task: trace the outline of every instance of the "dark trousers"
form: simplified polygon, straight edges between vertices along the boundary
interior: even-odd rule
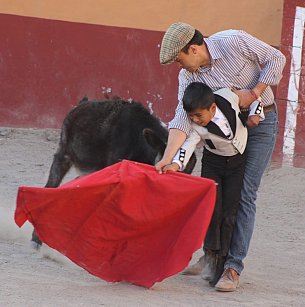
[[[215,251],[218,256],[223,257],[227,256],[236,219],[237,210],[239,205],[241,191],[245,167],[245,155],[237,154],[234,156],[227,157],[214,154],[206,149],[203,150],[201,177],[213,179],[217,182],[217,192],[215,208],[206,236],[204,243],[204,249]]]

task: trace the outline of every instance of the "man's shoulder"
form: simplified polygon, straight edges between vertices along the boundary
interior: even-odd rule
[[[232,37],[240,35],[240,34],[242,31],[243,30],[230,29],[229,30],[225,30],[217,32],[209,36],[210,39],[223,39]]]
[[[215,33],[207,37],[206,40],[208,40],[220,46],[221,46],[223,42],[226,45],[230,44],[231,41],[231,43],[235,43],[239,42],[239,39],[245,35],[247,35],[247,33],[243,30],[237,30],[229,29],[231,30],[226,30]]]

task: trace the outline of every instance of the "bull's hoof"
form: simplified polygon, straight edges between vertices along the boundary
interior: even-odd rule
[[[42,241],[41,241],[36,233],[35,229],[32,234],[31,243],[32,248],[36,250],[40,250],[40,249],[42,245]]]
[[[183,275],[200,275],[205,265],[205,257],[203,256],[201,256],[197,262],[198,263],[193,264],[188,267],[183,271],[182,272]]]
[[[39,251],[42,245],[41,241],[40,243],[32,240],[31,243],[31,247],[35,250]]]

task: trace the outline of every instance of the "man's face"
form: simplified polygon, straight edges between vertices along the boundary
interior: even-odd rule
[[[194,72],[199,69],[200,65],[199,66],[198,60],[194,54],[189,52],[187,54],[181,51],[178,55],[175,61],[181,69],[182,68],[183,68],[190,72]]]
[[[216,110],[216,105],[214,102],[211,107],[208,109],[198,108],[191,112],[188,112],[188,115],[193,122],[200,126],[205,126],[211,121],[215,114]]]
[[[189,48],[187,53],[180,51],[175,61],[180,66],[178,67],[183,68],[190,72],[194,72],[198,70],[201,66],[205,66],[210,64],[210,60],[208,52],[206,52],[206,48],[203,48],[206,46],[191,45]]]

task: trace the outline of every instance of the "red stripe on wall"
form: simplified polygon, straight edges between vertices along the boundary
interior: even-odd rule
[[[288,101],[288,91],[290,79],[292,58],[293,40],[296,11],[296,6],[304,7],[304,0],[284,0],[284,9],[281,44],[282,44],[281,50],[285,55],[287,60],[285,68],[283,72],[283,77],[277,89],[277,97],[279,109],[279,132],[276,145],[275,156],[276,161],[284,158],[283,152],[284,146],[285,129],[289,130],[285,126],[287,104],[292,103]],[[294,89],[298,92],[298,107],[296,111],[296,127],[289,127],[289,129],[294,129],[295,135],[294,144],[295,142],[294,151],[294,155],[292,158],[293,166],[305,168],[305,126],[304,122],[305,116],[305,107],[304,109],[305,99],[304,93],[305,87],[305,34],[304,36],[302,50],[302,62],[300,71],[297,71],[296,74],[300,73],[300,77],[299,88]]]

